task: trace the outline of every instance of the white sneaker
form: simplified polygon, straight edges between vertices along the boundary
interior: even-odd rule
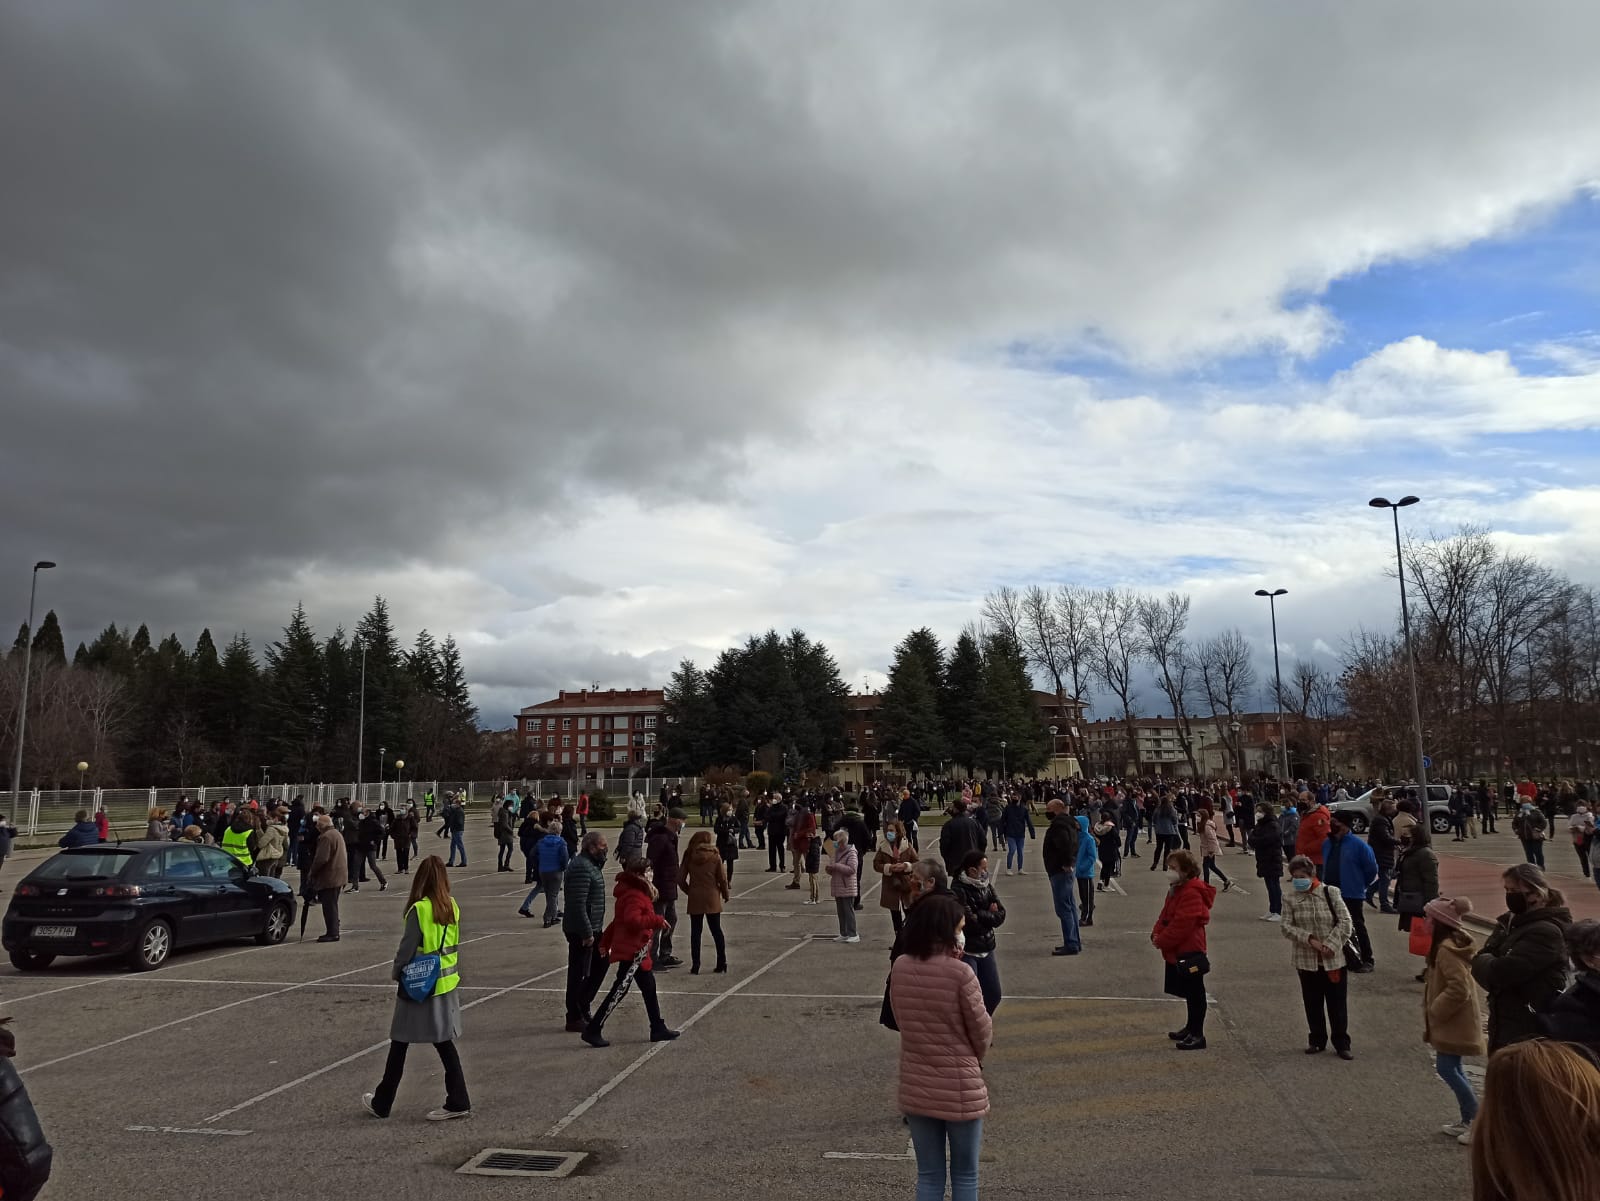
[[[1442,1131],[1445,1135],[1458,1138],[1462,1135],[1467,1133],[1469,1129],[1469,1125],[1465,1123],[1457,1122],[1447,1124],[1442,1127]]]
[[[1461,1145],[1466,1146],[1470,1146],[1472,1142],[1472,1133],[1470,1125],[1465,1131],[1458,1136],[1456,1141]]]
[[[363,1107],[371,1116],[382,1119],[383,1115],[378,1114],[373,1105],[375,1094],[370,1092],[362,1095],[361,1099]]]
[[[853,944],[861,942],[859,935],[854,935],[840,939],[843,943]]]
[[[1019,875],[1026,874],[1024,869],[1018,868],[1016,874]]]
[[[1283,919],[1281,914],[1269,914],[1266,919],[1268,921],[1274,923],[1281,923]]]
[[[426,1120],[438,1122],[455,1119],[467,1118],[471,1116],[471,1110],[452,1111],[441,1108],[430,1111],[425,1115]]]
[[[1006,868],[1004,874],[1009,877],[1013,875],[1014,873],[1012,869]]]

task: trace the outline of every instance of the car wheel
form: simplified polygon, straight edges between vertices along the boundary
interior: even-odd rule
[[[18,949],[10,952],[9,957],[12,964],[20,971],[44,970],[54,961],[55,955]]]
[[[1432,832],[1436,834],[1448,834],[1452,828],[1451,818],[1442,814],[1435,814],[1431,817],[1430,824]]]
[[[1358,813],[1350,814],[1350,827],[1353,833],[1360,834],[1366,833],[1368,826],[1368,821],[1366,817]]]
[[[269,913],[263,930],[255,936],[259,945],[272,945],[282,943],[288,934],[291,922],[291,912],[288,904],[280,901],[274,904]]]
[[[166,961],[172,948],[172,930],[164,920],[154,919],[143,927],[137,937],[129,957],[130,966],[136,971],[148,971],[157,969]]]

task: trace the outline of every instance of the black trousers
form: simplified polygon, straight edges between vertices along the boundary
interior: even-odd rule
[[[374,849],[370,845],[362,850],[361,855],[364,863],[378,879],[380,885],[386,886],[387,882],[385,875],[377,863]]]
[[[725,873],[730,883],[733,878],[734,872],[734,865],[737,860],[737,848],[729,848],[729,850],[724,852],[722,856],[725,869]]]
[[[1360,899],[1352,899],[1346,898],[1346,905],[1351,917],[1354,930],[1353,937],[1363,962],[1369,964],[1374,962],[1373,951],[1365,919],[1365,902]]]
[[[672,938],[677,919],[675,900],[657,899],[654,903],[655,912],[666,919],[669,924],[664,928],[657,931],[655,945],[652,950],[652,959],[672,957]]]
[[[410,840],[406,838],[397,838],[394,845],[396,857],[396,870],[401,873],[408,871],[411,852]]]
[[[659,1006],[652,971],[633,969],[633,963],[620,963],[613,985],[588,1025],[586,1031],[597,1035],[601,1033],[605,1023],[624,997],[631,982],[636,982],[647,1013],[652,1031],[661,1028],[665,1025]]]
[[[1184,1029],[1196,1037],[1203,1037],[1207,1010],[1207,1001],[1205,979],[1203,974],[1184,975],[1182,983],[1184,990],[1181,994],[1186,1004],[1186,1020]]]
[[[785,856],[785,840],[780,832],[774,832],[768,840],[769,871],[782,871],[786,869]]]
[[[1351,1046],[1347,1026],[1347,1003],[1348,973],[1340,969],[1337,982],[1331,979],[1329,972],[1299,970],[1302,997],[1308,1026],[1309,1044],[1323,1049],[1328,1045],[1330,1025],[1334,1049],[1347,1049]]]
[[[604,981],[608,964],[598,947],[599,937],[593,938],[589,946],[584,946],[581,939],[569,934],[567,938],[568,946],[568,961],[565,998],[566,1018],[569,1023],[588,1020],[593,1001]]]
[[[1077,877],[1077,889],[1079,901],[1080,923],[1093,920],[1095,902],[1094,877]]]
[[[721,914],[691,914],[691,965],[697,969],[701,962],[701,950],[703,925],[709,926],[717,953],[717,966],[726,967],[726,946],[721,924]]]
[[[452,1112],[464,1112],[471,1108],[460,1058],[453,1042],[433,1043],[445,1071],[446,1098],[443,1108]],[[373,1097],[373,1108],[380,1115],[386,1117],[390,1114],[396,1093],[402,1077],[409,1043],[391,1042],[384,1073]]]
[[[336,887],[317,890],[316,896],[321,908],[327,934],[337,938],[340,934],[340,923],[339,902],[341,890]]]
[[[497,869],[510,869],[514,849],[511,841],[505,840],[498,843]]]

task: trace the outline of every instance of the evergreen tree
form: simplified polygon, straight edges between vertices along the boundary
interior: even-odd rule
[[[428,630],[424,629],[417,636],[413,648],[405,657],[404,663],[405,671],[416,688],[430,695],[439,695],[441,675],[438,646]]]
[[[983,657],[975,635],[969,630],[964,630],[958,639],[947,663],[941,695],[941,714],[944,723],[946,744],[950,759],[971,773],[977,767],[980,741],[979,721],[983,699],[984,671]]]
[[[260,699],[261,677],[249,639],[242,632],[233,638],[225,649],[221,662],[221,706],[216,721],[223,734],[217,744],[221,751],[222,772],[226,783],[239,784],[249,783],[259,762],[257,735],[257,713]]]
[[[35,662],[42,660],[47,663],[65,664],[66,658],[63,636],[56,612],[52,609],[46,615],[33,641],[32,651]]]
[[[793,741],[801,768],[826,770],[848,753],[847,735],[850,693],[831,654],[823,644],[811,641],[803,631],[794,629],[785,645],[790,670],[799,698],[802,717]]]
[[[19,625],[19,629],[11,649],[11,657],[20,659],[27,648],[29,643],[29,627],[25,621]]]
[[[107,626],[88,647],[88,662],[91,667],[104,669],[124,678],[133,676],[135,663],[127,634],[113,623]],[[145,639],[148,646],[148,632]]]
[[[82,668],[86,669],[89,665],[89,655],[87,646],[81,640],[73,657],[72,665],[75,669]]]
[[[437,693],[448,706],[454,720],[465,729],[475,733],[478,727],[479,713],[472,700],[459,648],[453,637],[448,634],[439,648],[438,659],[439,668]]]
[[[378,595],[369,613],[357,624],[352,647],[359,679],[361,648],[365,648],[366,702],[365,738],[367,761],[362,770],[362,778],[377,777],[377,752],[381,749],[400,751],[406,723],[406,705],[409,689],[402,671],[402,653],[392,627],[386,601]]]
[[[939,706],[939,695],[936,679],[930,679],[926,637],[933,637],[927,630],[919,630],[910,635],[897,646],[876,722],[881,735],[878,745],[897,764],[916,774],[932,775],[948,757]]]
[[[917,657],[923,665],[925,676],[935,688],[942,688],[946,668],[944,652],[937,637],[930,629],[924,627],[913,631],[905,638],[895,653],[900,654],[902,648],[906,654]]]
[[[152,639],[147,625],[141,624],[129,644],[129,652],[135,669],[151,652],[152,646]]]
[[[1025,655],[1018,641],[1008,632],[998,630],[987,637],[984,644],[979,732],[979,765],[994,771],[1004,770],[1010,774],[1029,774],[1038,770],[1048,758],[1048,737],[1041,728],[1032,696],[1032,682],[1027,670]]]
[[[690,660],[685,659],[671,676],[664,691],[663,714],[655,752],[657,772],[663,775],[697,775],[716,765],[718,757],[716,749],[717,715],[707,676]],[[723,755],[722,762],[741,763],[739,758]]]
[[[360,656],[349,644],[343,626],[338,626],[323,647],[323,705],[324,734],[320,775],[322,779],[337,780],[354,779],[356,764],[357,732],[359,712]]]
[[[323,654],[301,603],[292,615],[281,640],[271,644],[266,653],[267,665],[262,689],[260,713],[262,747],[265,759],[278,774],[297,780],[308,780],[322,758],[323,720],[325,692]]]

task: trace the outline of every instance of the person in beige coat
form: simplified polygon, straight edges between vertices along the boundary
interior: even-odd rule
[[[340,938],[339,897],[348,882],[348,860],[343,841],[333,830],[331,817],[321,813],[316,819],[318,833],[312,864],[308,873],[310,885],[322,909],[326,930],[324,935],[318,938],[317,942],[337,942]]]
[[[679,885],[686,898],[686,908],[691,924],[691,975],[699,974],[703,926],[709,925],[717,953],[716,974],[728,971],[725,941],[720,919],[724,903],[729,897],[729,883],[725,864],[709,830],[700,830],[693,835],[680,865]]]
[[[1470,1146],[1472,1125],[1478,1113],[1478,1101],[1462,1067],[1462,1056],[1485,1054],[1487,1049],[1479,991],[1471,971],[1476,945],[1461,921],[1473,908],[1468,898],[1437,898],[1427,903],[1424,912],[1433,925],[1432,941],[1426,962],[1424,993],[1424,1039],[1436,1054],[1436,1072],[1456,1096],[1461,1120],[1443,1126],[1443,1132]]]
[[[884,825],[884,842],[874,855],[873,868],[884,877],[880,893],[880,906],[890,911],[894,931],[898,935],[903,927],[905,914],[912,900],[911,876],[912,866],[918,859],[918,852],[908,838],[904,824],[898,820],[891,820]]]

